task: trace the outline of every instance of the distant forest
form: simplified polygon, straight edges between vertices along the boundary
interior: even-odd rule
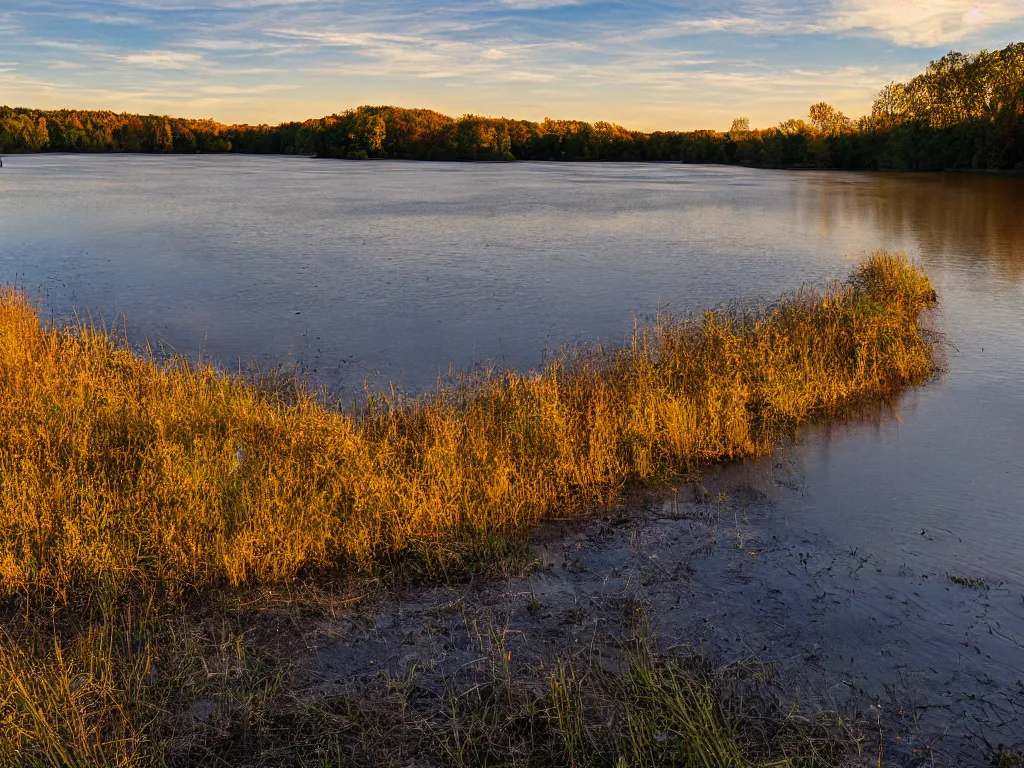
[[[61,151],[182,153],[225,152],[314,155],[318,157],[496,161],[515,160],[616,161],[664,161],[737,164],[757,167],[922,170],[981,169],[1024,171],[1024,42],[972,55],[950,52],[907,83],[890,83],[879,93],[869,114],[853,120],[824,102],[811,106],[807,119],[794,119],[766,129],[751,129],[747,118],[737,118],[729,131],[639,132],[610,123],[547,119],[537,122],[466,115],[456,119],[430,110],[366,106],[318,119],[275,126],[225,125],[213,121],[74,110],[46,111],[0,107],[0,153]]]

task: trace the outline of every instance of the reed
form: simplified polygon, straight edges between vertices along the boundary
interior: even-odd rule
[[[36,596],[50,604],[66,604],[72,595],[143,593],[171,598],[189,589],[288,582],[299,574],[343,567],[372,572],[400,560],[442,574],[471,567],[546,518],[577,516],[621,502],[631,488],[657,486],[702,463],[766,454],[780,438],[812,419],[836,417],[862,401],[888,397],[931,374],[933,349],[918,327],[918,313],[935,299],[927,277],[903,256],[878,253],[861,264],[850,279],[821,291],[805,288],[767,308],[706,313],[700,318],[667,318],[637,329],[625,347],[588,346],[566,352],[533,372],[491,371],[453,376],[428,394],[372,393],[359,405],[340,407],[292,382],[273,386],[179,357],[165,361],[134,353],[111,333],[88,324],[46,326],[24,294],[7,288],[0,297],[0,596]]]

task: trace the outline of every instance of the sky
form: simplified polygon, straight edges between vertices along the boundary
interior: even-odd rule
[[[1024,0],[451,0],[434,4],[399,0],[0,0],[0,104],[25,107],[97,109],[213,118],[223,122],[273,123],[317,117],[369,103],[424,107],[455,115],[468,113],[539,120],[545,117],[611,121],[639,130],[725,129],[735,117],[747,116],[755,128],[806,115],[808,106],[824,99],[854,118],[868,111],[874,95],[890,80],[907,80],[945,52],[999,48],[1024,39]]]

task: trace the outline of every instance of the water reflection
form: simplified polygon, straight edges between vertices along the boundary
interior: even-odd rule
[[[1019,280],[1024,271],[1024,178],[965,174],[876,174],[854,176],[848,179],[815,177],[814,183],[800,186],[801,204],[818,208],[821,230],[830,232],[866,220],[889,240],[912,241],[930,260],[966,264],[986,263],[996,266],[1004,279]]]

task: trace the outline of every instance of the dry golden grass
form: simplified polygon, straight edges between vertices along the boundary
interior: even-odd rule
[[[208,601],[213,588],[289,581],[297,575],[342,567],[371,572],[400,561],[439,573],[470,568],[546,517],[578,515],[622,500],[631,487],[655,487],[704,462],[764,453],[802,422],[844,414],[859,402],[887,398],[932,372],[932,347],[918,329],[918,314],[935,299],[927,278],[902,257],[879,253],[861,265],[848,283],[795,294],[771,308],[745,314],[709,313],[699,320],[667,320],[637,330],[629,347],[575,349],[532,374],[506,372],[456,377],[428,395],[375,394],[349,411],[282,381],[253,381],[206,366],[139,357],[101,329],[45,327],[24,294],[0,291],[0,601],[8,604],[0,625],[0,763],[35,767],[245,765],[553,765],[835,766],[855,747],[851,735],[767,705],[735,680],[639,646],[618,673],[570,659],[551,671],[513,672],[502,650],[489,683],[413,706],[393,680],[377,704],[363,696],[309,699],[290,665],[252,638],[256,618]],[[196,720],[189,711],[205,699],[216,709],[210,724]]]
[[[123,594],[136,589],[164,595],[221,583],[237,585],[288,581],[300,573],[345,566],[370,570],[403,558],[437,571],[462,567],[549,516],[577,515],[620,501],[631,485],[657,485],[700,463],[763,454],[798,424],[840,413],[859,401],[888,397],[932,372],[932,349],[918,330],[918,313],[935,298],[926,276],[902,256],[879,253],[862,264],[848,282],[821,291],[803,290],[772,307],[748,313],[707,312],[700,320],[667,319],[638,330],[626,348],[587,347],[565,354],[534,373],[500,372],[458,377],[428,395],[375,394],[355,409],[340,409],[298,387],[268,388],[209,366],[139,357],[99,328],[45,326],[27,297],[10,289],[0,297],[0,595],[36,595],[60,605],[75,591]]]

